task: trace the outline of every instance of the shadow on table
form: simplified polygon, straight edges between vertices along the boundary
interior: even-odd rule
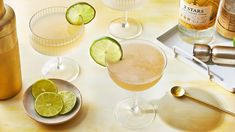
[[[72,119],[69,121],[62,124],[56,125],[46,125],[40,124],[41,126],[42,127],[49,131],[51,130],[52,131],[60,130],[60,131],[72,129],[73,128],[79,126],[79,125],[85,118],[86,117],[88,112],[89,106],[85,104],[84,103],[81,109],[77,115]]]
[[[163,121],[169,125],[178,129],[189,131],[209,131],[214,129],[218,127],[223,122],[224,118],[224,113],[221,112],[215,109],[213,109],[207,106],[189,98],[185,97],[179,99],[174,97],[168,93],[164,96],[164,97],[157,101],[153,101],[154,104],[158,107],[157,112],[157,117],[160,117]],[[191,89],[187,89],[187,92],[194,97],[210,103],[216,106],[222,107],[222,106],[216,97],[209,93],[205,91],[199,89],[189,88]]]

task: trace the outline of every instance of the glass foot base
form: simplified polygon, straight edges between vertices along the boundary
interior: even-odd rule
[[[129,18],[128,17],[128,22],[126,25],[125,20],[124,18],[119,18],[114,20],[110,23],[109,27],[109,31],[111,35],[117,38],[124,39],[131,39],[139,36],[140,35],[141,35],[143,28],[142,29],[142,24],[137,22],[135,19]]]
[[[156,111],[153,105],[149,103],[140,100],[138,103],[138,107],[133,107],[135,102],[136,101],[132,98],[128,98],[124,100],[123,100],[117,104],[116,109],[115,107],[114,113],[117,119],[121,124],[124,127],[131,129],[138,129],[143,128],[151,124],[154,119],[155,119],[156,115]]]
[[[79,65],[73,60],[69,58],[61,58],[61,62],[59,66],[58,65],[58,59],[53,59],[49,60],[46,64],[45,63],[42,69],[42,74],[45,76],[43,77],[49,78],[64,79],[62,80],[72,81],[76,79],[78,77],[79,73]]]

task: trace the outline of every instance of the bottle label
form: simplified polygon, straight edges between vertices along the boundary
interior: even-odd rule
[[[213,7],[209,6],[203,6],[201,7],[196,5],[190,4],[185,3],[184,0],[181,0],[180,3],[180,19],[185,22],[189,24],[196,25],[206,25],[210,22],[211,8]]]

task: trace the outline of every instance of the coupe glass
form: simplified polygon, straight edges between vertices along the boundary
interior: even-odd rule
[[[42,68],[42,73],[45,77],[50,78],[56,78],[63,79],[69,81],[76,79],[79,74],[79,65],[73,60],[69,58],[60,57],[78,45],[79,41],[83,34],[84,30],[84,25],[77,26],[69,24],[66,20],[65,15],[67,7],[50,7],[39,11],[33,15],[29,23],[30,31],[31,31],[30,38],[31,44],[34,49],[40,53],[49,56],[55,56],[58,58],[49,60]]]
[[[125,99],[118,103],[116,107],[114,112],[118,120],[124,127],[131,128],[135,129],[144,127],[148,125],[155,119],[156,113],[155,107],[150,103],[145,102],[143,99],[137,99],[137,93],[148,89],[155,85],[158,81],[159,82],[164,72],[167,62],[167,60],[163,50],[155,44],[151,42],[144,40],[127,40],[122,43],[123,54],[123,58],[118,62],[114,62],[109,61],[106,57],[107,68],[110,76],[113,81],[119,86],[124,89],[131,91],[135,93],[133,97]]]
[[[116,19],[111,22],[109,26],[109,31],[111,35],[117,38],[124,39],[129,39],[134,38],[138,36],[142,33],[143,28],[141,24],[142,23],[140,23],[134,19],[128,17],[128,11],[132,10],[143,5],[147,0],[103,0],[104,4],[111,8],[116,9],[114,10],[119,10],[124,12],[124,17]]]

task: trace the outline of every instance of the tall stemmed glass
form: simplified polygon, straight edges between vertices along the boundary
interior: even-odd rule
[[[69,58],[60,57],[68,52],[79,44],[78,40],[79,41],[84,31],[84,24],[77,26],[69,24],[66,20],[65,15],[67,8],[65,7],[51,7],[41,10],[34,14],[30,20],[29,25],[31,32],[30,37],[31,44],[34,49],[40,53],[49,56],[57,56],[57,58],[49,60],[42,68],[42,73],[45,77],[50,78],[56,78],[63,79],[69,81],[76,79],[79,73],[79,67],[77,63],[73,60]]]
[[[109,31],[111,35],[117,38],[124,39],[129,39],[134,38],[138,36],[142,33],[143,28],[141,23],[132,18],[129,18],[128,15],[128,11],[132,10],[143,5],[147,0],[103,0],[104,4],[116,10],[119,10],[124,12],[124,17],[116,19],[111,22],[109,26]]]
[[[146,102],[143,100],[137,100],[137,93],[148,89],[155,85],[158,81],[159,82],[164,72],[167,62],[167,60],[163,50],[155,44],[151,42],[143,40],[127,40],[122,43],[123,56],[122,60],[116,62],[110,61],[106,58],[107,67],[111,78],[117,85],[124,89],[131,91],[135,93],[133,97],[125,99],[118,103],[115,109],[115,114],[120,123],[125,127],[130,128],[140,128],[144,127],[148,125],[155,119],[156,113],[155,107],[151,104]]]

